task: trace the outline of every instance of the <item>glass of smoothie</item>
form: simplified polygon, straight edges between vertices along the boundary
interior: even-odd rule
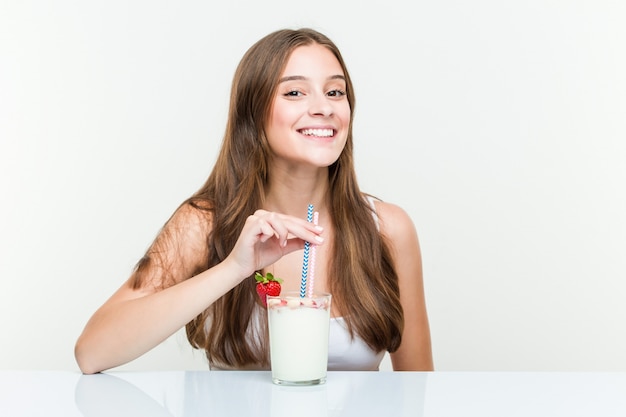
[[[327,374],[328,346],[330,315],[331,295],[326,293],[315,294],[301,298],[298,292],[284,292],[278,296],[267,296],[267,301],[269,332],[272,381],[276,384],[283,385],[315,385],[325,383]]]

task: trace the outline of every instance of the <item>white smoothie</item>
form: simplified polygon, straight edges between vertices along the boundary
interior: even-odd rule
[[[327,371],[329,323],[330,319],[330,295],[324,294],[317,296],[301,298],[298,294],[293,293],[274,298],[268,297],[268,313],[272,377],[274,382],[280,384],[315,384],[325,382]]]

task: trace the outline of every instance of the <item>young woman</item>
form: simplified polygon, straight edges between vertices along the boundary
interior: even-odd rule
[[[147,352],[185,325],[191,345],[205,350],[212,369],[269,369],[267,314],[255,290],[254,272],[270,273],[283,279],[283,290],[298,290],[300,283],[304,242],[316,243],[316,290],[333,294],[328,370],[377,370],[385,352],[389,351],[394,370],[433,370],[430,337],[423,287],[420,249],[414,225],[406,212],[397,206],[375,199],[359,190],[353,163],[352,124],[355,100],[352,83],[338,48],[327,37],[311,29],[274,31],[247,50],[235,73],[227,126],[219,157],[205,185],[174,212],[130,277],[90,319],[76,344],[75,356],[83,373],[94,373],[126,363]],[[307,205],[313,204],[319,215],[319,227],[306,221]]]

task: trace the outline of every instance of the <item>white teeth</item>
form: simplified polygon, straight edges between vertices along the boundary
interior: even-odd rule
[[[300,132],[304,135],[311,136],[324,137],[328,137],[332,136],[334,132],[333,129],[304,129]]]

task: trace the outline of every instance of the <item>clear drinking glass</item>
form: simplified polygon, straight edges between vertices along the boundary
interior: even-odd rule
[[[284,292],[279,296],[268,296],[267,301],[272,379],[275,384],[284,385],[315,385],[325,383],[327,374],[328,352],[328,343],[330,316],[331,295],[326,293],[315,294],[310,297],[302,297],[296,292]]]

